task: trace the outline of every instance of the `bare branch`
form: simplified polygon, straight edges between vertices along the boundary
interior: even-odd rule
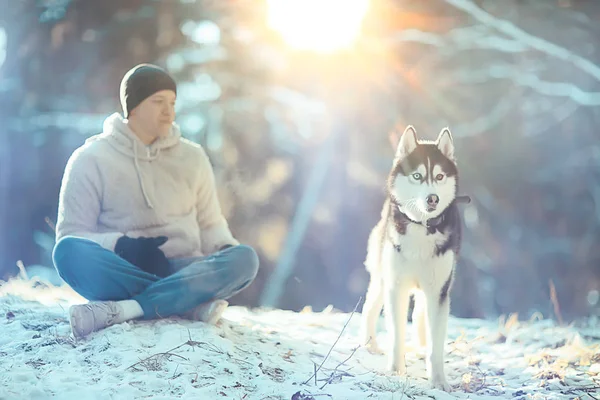
[[[445,0],[450,4],[459,9],[465,12],[477,20],[486,25],[494,28],[500,32],[517,40],[538,51],[570,63],[593,77],[600,82],[600,68],[592,62],[564,48],[536,36],[532,35],[521,29],[509,21],[500,19],[493,16],[480,8],[474,3],[468,0]]]
[[[319,366],[314,372],[313,375],[304,382],[303,383],[305,386],[314,376],[316,380],[316,375],[319,370],[321,369],[331,353],[333,349],[343,334],[345,330],[357,309],[362,299],[362,295],[357,302],[355,306],[348,319],[344,325],[337,338],[333,344],[330,348],[327,354]]]
[[[465,28],[457,28],[443,36],[433,33],[421,31],[416,29],[409,29],[403,30],[394,35],[393,40],[397,42],[413,42],[425,44],[446,49],[450,46],[454,46],[460,50],[466,50],[477,49],[499,51],[505,53],[521,53],[528,50],[527,46],[517,41],[504,38],[496,35],[492,35],[489,29],[481,25]]]

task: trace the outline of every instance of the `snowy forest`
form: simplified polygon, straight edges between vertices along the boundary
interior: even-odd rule
[[[103,118],[120,109],[117,87],[124,73],[137,63],[150,62],[166,68],[178,81],[177,121],[186,137],[204,146],[215,169],[222,206],[236,237],[258,250],[261,266],[255,283],[233,299],[232,304],[299,310],[308,305],[319,311],[329,305],[349,313],[366,290],[368,277],[363,265],[368,235],[379,218],[393,152],[389,133],[414,124],[419,134],[434,140],[442,127],[451,127],[461,172],[460,191],[473,201],[461,207],[464,224],[464,243],[452,297],[452,312],[454,316],[495,318],[515,312],[526,319],[537,313],[563,322],[600,313],[600,3],[577,0],[442,1],[390,0],[372,1],[362,23],[361,34],[352,47],[336,51],[291,46],[268,22],[266,2],[245,0],[101,0],[0,0],[0,279],[7,280],[22,269],[54,280],[51,256],[60,185],[67,158],[88,137],[101,131]],[[313,16],[298,14],[296,23],[307,37],[322,24],[317,1]],[[349,11],[340,2],[339,14]]]
[[[0,371],[0,399],[108,399],[171,398],[259,400],[353,400],[508,399],[599,400],[600,389],[600,2],[589,0],[0,0]],[[216,252],[189,266],[163,279],[135,268],[106,250],[91,270],[77,250],[59,267],[107,294],[97,303],[81,288],[70,288],[58,275],[53,264],[60,189],[68,159],[88,138],[101,132],[107,116],[122,111],[118,88],[125,73],[140,63],[158,64],[177,81],[176,119],[184,137],[202,146],[214,171],[220,204],[234,237],[255,249],[259,260],[246,246],[212,247]],[[411,124],[420,138],[432,140],[447,126],[454,137],[436,152],[454,147],[460,173],[458,195],[470,196],[471,202],[458,205],[463,227],[462,247],[450,296],[450,318],[446,318],[448,279],[435,302],[415,303],[421,319],[409,317],[410,332],[387,318],[394,315],[407,319],[387,295],[384,311],[364,306],[369,277],[364,265],[369,235],[381,216],[386,189],[399,135]],[[434,262],[426,278],[437,282],[443,263]],[[441,245],[429,239],[427,257],[439,255]],[[138,168],[137,175],[147,206],[152,209]],[[113,295],[135,286],[135,296]],[[97,277],[115,276],[111,285]],[[418,227],[423,238],[431,231]]]

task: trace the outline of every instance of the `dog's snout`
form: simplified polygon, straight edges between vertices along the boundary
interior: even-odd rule
[[[426,198],[426,199],[428,206],[437,206],[439,202],[439,197],[435,194],[429,194]]]

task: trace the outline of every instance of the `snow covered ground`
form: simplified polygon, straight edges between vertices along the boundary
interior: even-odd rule
[[[0,399],[106,399],[169,398],[274,400],[407,399],[600,399],[600,321],[590,320],[577,326],[559,327],[549,320],[519,321],[513,318],[506,321],[450,319],[446,371],[455,391],[450,394],[427,388],[422,352],[410,351],[407,356],[409,378],[389,375],[385,370],[385,357],[369,354],[357,341],[360,314],[341,313],[329,308],[321,312],[248,309],[241,307],[230,307],[217,327],[179,319],[124,323],[94,334],[86,340],[76,341],[71,338],[67,316],[68,305],[84,301],[67,288],[39,284],[34,289],[31,281],[16,279],[0,285]],[[385,332],[380,328],[380,344],[385,345]]]

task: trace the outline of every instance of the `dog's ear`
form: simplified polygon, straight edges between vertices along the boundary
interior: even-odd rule
[[[452,135],[449,128],[445,127],[440,133],[437,140],[437,146],[440,151],[449,159],[454,160],[454,147]]]
[[[403,156],[405,156],[409,154],[416,149],[418,143],[417,142],[416,131],[412,125],[408,125],[399,140],[397,147],[395,158],[396,160]]]

